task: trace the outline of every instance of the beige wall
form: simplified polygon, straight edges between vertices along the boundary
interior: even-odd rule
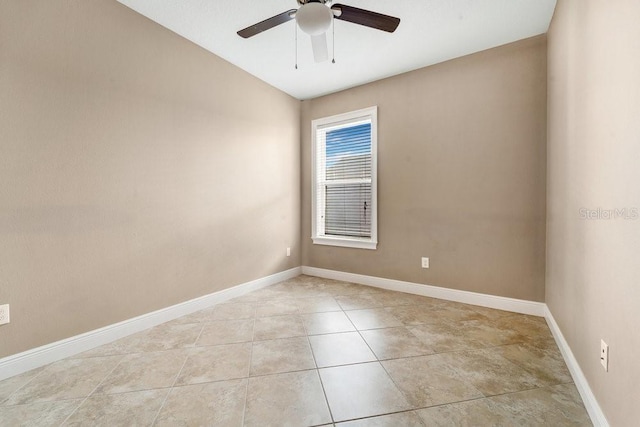
[[[542,301],[544,297],[546,125],[546,37],[540,36],[302,103],[302,231],[303,265],[530,300]],[[378,105],[379,146],[378,151],[379,246],[375,251],[312,245],[310,201],[311,119]],[[427,270],[420,267],[421,256],[430,256],[431,268]]]
[[[610,219],[581,220],[580,209],[640,209],[640,4],[637,0],[559,0],[549,34],[548,141],[548,208],[546,301],[612,427],[637,425],[640,418],[640,368],[638,362],[640,351],[640,220]],[[601,338],[610,345],[610,368],[607,374],[600,365],[599,352]]]
[[[8,1],[0,0],[0,303],[11,303],[11,324],[0,327],[0,353],[2,357],[300,265],[299,124],[300,102],[273,88],[112,0]],[[286,259],[286,246],[292,247],[292,256]]]

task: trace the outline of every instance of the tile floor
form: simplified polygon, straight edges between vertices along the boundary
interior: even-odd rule
[[[301,276],[164,324],[79,355],[0,382],[0,426],[77,425],[115,425],[306,426],[535,426],[592,425],[545,321],[539,318],[307,276]]]

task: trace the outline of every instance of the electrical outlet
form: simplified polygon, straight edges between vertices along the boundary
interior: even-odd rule
[[[428,269],[429,267],[429,258],[427,257],[422,257],[422,261],[421,264],[422,268]]]
[[[289,247],[287,247],[286,252],[286,256],[289,257],[291,256],[291,248]]]
[[[602,365],[607,373],[608,371],[609,348],[609,346],[602,339],[601,341],[600,360]]]
[[[10,315],[9,304],[4,304],[6,305],[0,305],[0,325],[6,324],[10,323]]]

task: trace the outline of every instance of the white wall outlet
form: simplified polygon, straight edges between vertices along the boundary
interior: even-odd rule
[[[601,341],[600,360],[602,365],[607,373],[608,371],[609,348],[609,346],[602,339]]]
[[[286,256],[289,257],[291,256],[291,248],[289,247],[287,247],[286,252]]]
[[[428,269],[429,267],[429,258],[427,257],[422,257],[422,259],[421,264],[422,268]]]
[[[4,304],[6,305],[0,305],[0,325],[6,324],[10,323],[10,315],[9,304]]]

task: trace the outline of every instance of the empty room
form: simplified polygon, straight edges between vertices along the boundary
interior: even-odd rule
[[[0,0],[0,426],[514,426],[636,426],[640,421],[640,261],[640,2],[634,0],[309,0]]]

